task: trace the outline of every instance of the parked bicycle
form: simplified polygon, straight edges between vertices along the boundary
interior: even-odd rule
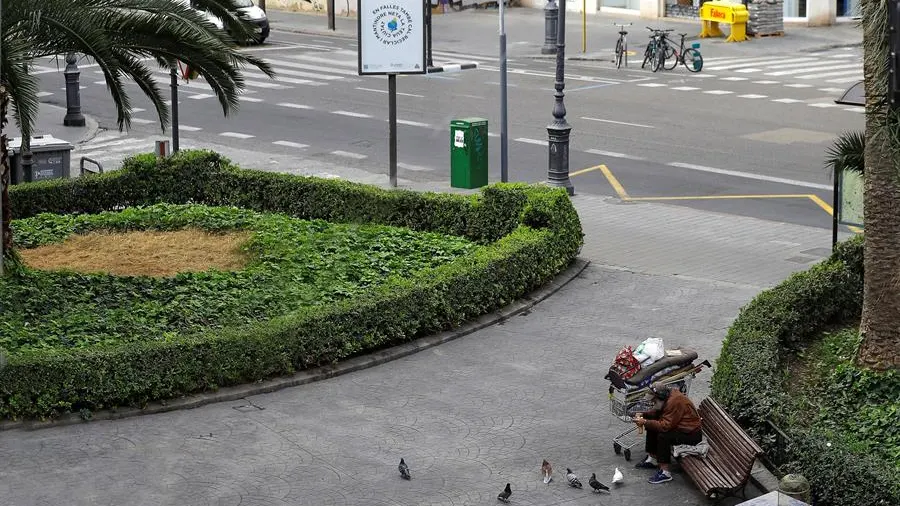
[[[615,26],[620,27],[619,33],[619,37],[616,44],[615,53],[615,64],[617,68],[621,68],[623,60],[627,68],[627,36],[628,32],[624,28],[632,25],[632,23],[624,24],[620,24],[614,23]]]
[[[666,34],[663,34],[662,43],[665,48],[663,53],[664,57],[663,67],[667,70],[673,70],[680,62],[691,72],[698,72],[702,69],[703,63],[703,58],[699,51],[695,48],[691,47],[685,48],[685,38],[687,34],[680,32],[680,44],[677,49],[668,44],[670,40]]]
[[[645,68],[648,63],[650,63],[652,72],[656,72],[663,67],[666,57],[665,53],[668,46],[665,42],[666,33],[674,31],[673,29],[664,29],[664,30],[646,27],[651,33],[649,42],[645,50],[642,68]],[[669,48],[669,51],[675,52],[673,49]]]

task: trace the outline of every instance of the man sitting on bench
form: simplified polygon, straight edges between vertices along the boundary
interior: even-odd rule
[[[639,413],[634,420],[637,426],[646,428],[646,449],[648,456],[635,467],[658,470],[655,475],[648,480],[650,484],[658,484],[673,480],[669,468],[673,446],[682,444],[691,445],[699,444],[702,439],[701,421],[697,409],[689,398],[677,389],[673,389],[655,382],[650,388],[651,394],[663,404],[655,412]]]

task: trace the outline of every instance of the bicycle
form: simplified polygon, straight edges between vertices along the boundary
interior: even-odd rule
[[[666,48],[666,59],[674,57],[673,62],[670,66],[664,63],[665,70],[673,70],[681,62],[688,71],[696,73],[702,69],[703,63],[702,56],[698,50],[692,47],[685,49],[685,38],[687,34],[680,32],[680,45],[678,49],[673,48],[667,44],[668,40],[665,42]],[[671,48],[671,54],[668,53]]]
[[[651,65],[651,71],[656,72],[663,67],[666,57],[666,49],[673,51],[665,42],[665,34],[675,30],[669,29],[664,30],[645,27],[651,31],[650,41],[645,50],[643,63],[641,68],[643,69],[649,61]]]
[[[615,53],[615,62],[616,68],[620,68],[624,60],[626,66],[627,68],[627,35],[628,33],[625,29],[626,25],[631,27],[632,23],[628,23],[627,25],[614,23],[615,26],[620,27],[619,33],[619,37],[616,44]]]

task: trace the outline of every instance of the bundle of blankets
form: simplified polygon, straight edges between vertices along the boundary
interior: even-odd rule
[[[630,377],[625,380],[612,369],[604,378],[611,382],[610,390],[614,387],[625,391],[627,398],[640,396],[648,386],[657,381],[676,380],[688,375],[686,373],[696,367],[693,363],[698,357],[697,351],[688,349],[666,350],[665,355],[661,358],[648,365],[644,366]]]

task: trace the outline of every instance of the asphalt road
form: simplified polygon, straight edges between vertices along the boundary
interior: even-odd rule
[[[863,128],[863,116],[858,109],[832,103],[845,84],[827,82],[832,73],[843,79],[857,58],[853,53],[834,52],[806,59],[788,55],[760,58],[746,57],[758,69],[722,58],[708,60],[702,73],[692,75],[682,67],[670,72],[653,73],[640,69],[640,57],[633,56],[627,69],[617,70],[605,62],[568,62],[565,105],[572,129],[570,162],[573,183],[579,193],[617,195],[626,198],[663,198],[674,204],[814,226],[830,227],[831,180],[823,167],[824,150],[840,131]],[[356,76],[355,40],[275,32],[267,46],[247,49],[269,60],[280,75],[273,81],[251,71],[240,111],[226,118],[202,81],[180,86],[181,142],[197,145],[224,145],[303,159],[351,165],[374,174],[385,174],[388,161],[387,79]],[[435,62],[479,61],[478,70],[423,76],[401,76],[398,81],[399,153],[401,178],[438,184],[449,179],[449,120],[469,116],[487,117],[490,127],[491,180],[499,180],[499,71],[497,58],[451,53],[452,47],[436,47]],[[510,61],[509,91],[510,180],[535,182],[545,180],[548,155],[546,142],[553,104],[554,62],[520,57]],[[73,157],[88,155],[114,165],[125,155],[152,149],[152,140],[163,135],[148,102],[132,87],[137,112],[132,130],[125,136],[112,131],[77,149]],[[82,66],[82,108],[107,128],[115,130],[115,113],[96,67]],[[48,71],[42,75],[43,101],[65,106],[62,74]],[[803,73],[804,66],[828,74],[824,79],[809,79]],[[160,84],[167,90],[168,76],[160,72]]]

